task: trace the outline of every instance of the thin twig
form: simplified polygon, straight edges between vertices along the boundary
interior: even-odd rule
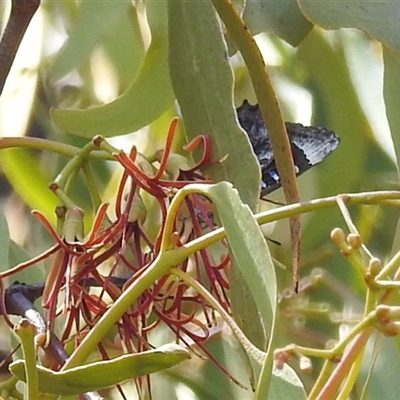
[[[40,4],[40,0],[12,0],[12,7],[9,19],[0,43],[0,96],[4,88],[5,82],[10,70],[16,54],[23,37],[30,22]]]

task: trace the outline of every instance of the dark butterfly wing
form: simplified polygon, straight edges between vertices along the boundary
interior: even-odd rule
[[[320,162],[338,146],[340,140],[333,131],[324,128],[311,126],[307,127],[297,123],[286,123],[286,129],[290,140],[294,163],[297,176],[301,174]],[[262,173],[262,195],[265,195],[279,188],[281,184],[267,130],[260,112],[258,105],[251,105],[245,100],[241,106],[237,109],[238,120],[243,129],[247,132],[254,151],[259,161]]]

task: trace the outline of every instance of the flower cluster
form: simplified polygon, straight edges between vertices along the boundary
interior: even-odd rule
[[[72,339],[76,347],[85,335],[127,287],[140,277],[159,255],[162,235],[170,204],[177,190],[192,182],[208,182],[199,169],[210,161],[211,148],[208,136],[199,136],[187,146],[186,150],[192,150],[202,145],[203,153],[200,162],[190,169],[184,156],[171,153],[171,145],[177,122],[176,118],[171,123],[164,150],[157,152],[152,163],[133,148],[130,154],[115,151],[112,155],[124,168],[116,196],[114,221],[109,220],[107,214],[108,205],[102,204],[97,211],[90,231],[83,240],[83,213],[78,207],[60,208],[57,215],[63,219],[63,229],[60,235],[41,213],[34,212],[54,239],[55,243],[49,250],[39,256],[8,271],[3,277],[52,256],[52,264],[45,284],[42,300],[48,332],[54,332],[56,324],[63,323],[61,342],[65,344]],[[176,339],[190,346],[196,344],[203,348],[202,343],[209,337],[209,328],[215,324],[215,316],[203,297],[175,275],[167,273],[147,288],[117,323],[114,339],[98,346],[104,358],[108,358],[106,349],[109,345],[120,347],[123,342],[124,351],[135,352],[150,348],[149,332],[162,324],[169,327]],[[202,249],[176,267],[188,274],[202,284],[218,301],[225,309],[229,310],[227,269],[230,264],[226,243],[220,242],[216,251]],[[212,205],[209,200],[197,194],[187,196],[174,217],[173,230],[175,247],[180,247],[201,236],[205,231],[214,229]],[[97,145],[101,146],[102,139],[97,138]]]

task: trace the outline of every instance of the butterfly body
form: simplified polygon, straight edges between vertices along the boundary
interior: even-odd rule
[[[285,124],[291,146],[296,175],[298,176],[320,162],[338,146],[340,140],[334,132],[325,128],[312,126],[306,127],[300,124],[288,122]],[[279,174],[276,167],[275,160],[267,129],[258,106],[259,105],[251,105],[245,100],[241,106],[237,109],[238,120],[243,129],[247,132],[254,152],[260,164],[262,175],[262,183],[261,194],[265,195],[279,188],[281,185]]]

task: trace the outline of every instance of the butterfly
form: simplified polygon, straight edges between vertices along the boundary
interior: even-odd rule
[[[319,163],[332,152],[336,149],[340,141],[339,137],[332,131],[325,128],[313,126],[306,127],[298,123],[285,122],[285,124],[291,146],[296,176],[300,175],[315,165]],[[254,152],[260,164],[262,174],[261,193],[261,197],[281,187],[281,181],[276,166],[274,156],[270,142],[267,129],[263,119],[258,105],[252,105],[245,99],[243,103],[237,110],[237,114],[240,125],[247,132]]]

